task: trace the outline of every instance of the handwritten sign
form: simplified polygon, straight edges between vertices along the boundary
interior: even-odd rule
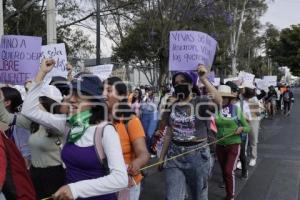
[[[214,58],[216,50],[217,41],[207,34],[205,33],[194,31],[171,31],[169,41],[170,39],[169,54],[169,71],[191,71],[196,69],[199,64],[203,64],[210,69],[213,63]]]
[[[268,89],[268,85],[266,81],[261,79],[255,79],[255,81],[257,88],[263,90],[267,90]]]
[[[100,65],[92,67],[90,67],[88,68],[90,72],[98,76],[102,81],[107,79],[111,74],[112,72],[113,66],[112,64],[108,64],[106,65]]]
[[[0,82],[3,83],[23,85],[26,80],[34,78],[39,69],[40,63],[40,57],[42,38],[40,37],[23,36],[11,35],[5,35],[1,37],[0,49],[1,53],[0,66]]]
[[[42,46],[41,52],[41,59],[46,58],[51,58],[55,60],[56,62],[55,66],[52,71],[47,74],[46,79],[49,79],[53,77],[54,76],[59,76],[66,77],[68,72],[67,71],[66,67],[67,63],[67,59],[65,45],[64,43],[59,43],[61,44],[53,44]]]
[[[213,83],[214,86],[219,86],[220,84],[220,80],[222,80],[218,77],[215,77]]]
[[[253,74],[242,71],[239,73],[239,74],[238,78],[244,83],[246,83],[253,84],[254,78],[255,80],[255,75]]]
[[[267,84],[269,86],[277,86],[277,76],[264,76],[263,79]]]

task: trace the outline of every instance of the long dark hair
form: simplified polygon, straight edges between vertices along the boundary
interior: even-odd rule
[[[139,88],[135,88],[137,89],[133,90],[138,92],[138,98],[137,98],[133,95],[132,99],[131,104],[135,103],[137,100],[139,104],[142,100],[142,92]]]
[[[115,113],[114,120],[114,121],[119,122],[120,120],[118,119],[123,118],[125,119],[125,121],[130,118],[131,115],[135,113],[133,111],[131,108],[128,103],[127,94],[127,87],[123,81],[120,78],[116,77],[109,77],[105,82],[105,84],[112,86],[114,86],[118,94],[118,95],[123,97],[120,101]]]
[[[11,102],[9,107],[7,109],[10,113],[14,113],[19,112],[19,109],[23,102],[20,92],[16,89],[11,87],[3,87],[1,88],[4,98],[5,101],[9,101]]]

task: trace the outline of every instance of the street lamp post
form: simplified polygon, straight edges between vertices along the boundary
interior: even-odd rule
[[[96,44],[96,64],[99,65],[100,65],[100,50],[101,52],[100,45],[100,41],[101,43],[100,36],[100,0],[96,0],[97,7],[96,24],[97,22],[96,26],[97,30],[96,41],[97,39]]]
[[[47,42],[48,44],[52,44],[57,42],[56,24],[56,11],[55,0],[47,0]]]
[[[4,33],[4,28],[3,23],[4,25],[3,20],[3,0],[0,0],[0,38]]]

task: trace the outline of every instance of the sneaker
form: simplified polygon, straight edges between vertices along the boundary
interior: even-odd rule
[[[151,154],[150,156],[151,158],[155,158],[158,157],[154,154]]]
[[[241,170],[242,168],[241,162],[239,160],[237,164],[237,169]]]
[[[256,159],[250,159],[249,166],[254,167],[256,164]]]

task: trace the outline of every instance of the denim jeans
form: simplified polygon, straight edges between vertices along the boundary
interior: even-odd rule
[[[150,150],[151,144],[151,140],[154,133],[156,129],[158,120],[157,119],[157,112],[150,112],[142,111],[141,117],[141,121],[146,135],[147,143],[148,150]]]
[[[166,200],[184,200],[186,192],[186,183],[191,191],[191,195],[193,200],[208,200],[208,182],[210,166],[210,151],[208,147],[206,147],[194,152],[189,154],[167,162],[165,167],[166,177]],[[174,156],[173,152],[178,155],[179,154],[185,152],[198,147],[194,146],[192,147],[183,147],[173,148],[172,155],[168,156]]]
[[[0,200],[6,200],[6,199],[2,192],[0,192]]]

